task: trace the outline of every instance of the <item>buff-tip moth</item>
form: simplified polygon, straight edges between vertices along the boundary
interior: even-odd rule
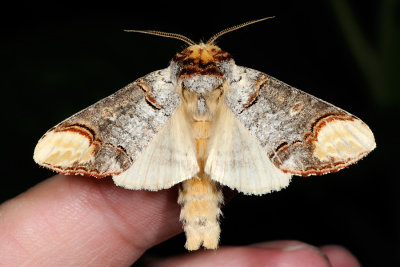
[[[228,32],[265,19],[244,23],[217,33],[208,42],[197,44],[188,38],[178,34],[153,31],[134,31],[179,39],[188,44],[187,48],[174,56],[167,68],[150,73],[60,123],[48,131],[39,141],[34,152],[34,159],[38,164],[63,174],[74,174],[89,175],[100,178],[111,175],[116,185],[135,190],[162,190],[180,183],[178,202],[182,206],[180,217],[187,237],[186,248],[191,251],[201,248],[214,249],[218,247],[220,232],[219,219],[221,205],[223,201],[222,186],[227,186],[245,194],[261,195],[284,188],[289,184],[292,175],[308,176],[335,172],[359,160],[375,148],[374,136],[368,126],[354,115],[286,84],[268,75],[253,69],[236,65],[231,55],[214,44],[216,39]]]

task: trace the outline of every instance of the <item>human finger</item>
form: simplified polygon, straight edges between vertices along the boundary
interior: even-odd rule
[[[221,247],[214,251],[205,250],[164,259],[152,259],[148,258],[144,260],[144,263],[150,266],[164,267],[181,266],[191,266],[193,267],[200,266],[272,266],[276,267],[283,266],[297,266],[329,267],[331,266],[327,257],[318,248],[299,241],[274,241],[255,244],[250,246],[226,247]]]
[[[361,265],[355,256],[349,252],[346,248],[340,246],[334,245],[325,245],[327,246],[322,246],[320,249],[326,254],[333,267],[361,267]]]
[[[176,188],[169,190],[163,190],[156,192],[127,190],[116,186],[109,180],[97,180],[93,178],[57,175],[37,185],[26,192],[0,205],[0,249],[2,256],[2,263],[6,266],[18,266],[22,265],[39,266],[72,265],[76,266],[99,265],[120,266],[129,265],[141,256],[145,250],[182,231],[179,221],[179,207],[176,202],[177,195]]]

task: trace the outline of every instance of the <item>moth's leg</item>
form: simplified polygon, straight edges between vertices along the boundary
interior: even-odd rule
[[[178,202],[181,206],[181,210],[180,219],[183,223],[187,241],[186,242],[185,247],[189,250],[197,250],[201,245],[208,249],[216,249],[218,246],[220,233],[219,218],[221,214],[220,206],[223,200],[223,194],[217,183],[213,181],[205,173],[199,173],[197,176],[189,180],[183,182],[180,189]]]

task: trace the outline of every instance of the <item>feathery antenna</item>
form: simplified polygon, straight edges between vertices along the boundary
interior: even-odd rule
[[[190,45],[195,45],[196,43],[187,37],[180,34],[174,33],[165,32],[152,30],[123,30],[126,32],[135,32],[147,34],[160,36],[170,38],[178,39]]]
[[[263,21],[265,20],[274,18],[276,16],[270,16],[272,17],[267,17],[255,20],[250,21],[234,26],[228,28],[221,31],[214,35],[208,40],[206,44],[213,44],[215,41],[217,39],[223,35],[229,32],[231,32],[249,25],[252,24]]]
[[[151,30],[123,30],[126,32],[135,32],[153,35],[176,39],[180,40],[190,45],[195,45],[196,43],[187,37],[183,35],[175,33],[166,32]],[[217,39],[223,35],[227,33],[231,32],[249,25],[269,19],[271,19],[275,17],[276,16],[270,16],[272,17],[267,17],[255,20],[250,21],[234,26],[228,28],[221,31],[214,35],[208,40],[206,44],[213,44],[215,41]]]

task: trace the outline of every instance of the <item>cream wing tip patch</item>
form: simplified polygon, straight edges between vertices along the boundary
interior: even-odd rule
[[[318,133],[317,139],[314,142],[315,149],[313,155],[322,161],[328,161],[332,159],[336,161],[346,160],[344,161],[351,163],[355,162],[363,157],[373,150],[376,146],[374,135],[368,126],[359,119],[355,119],[351,120],[335,120],[327,123]]]
[[[76,162],[87,162],[91,160],[92,156],[92,151],[89,139],[83,135],[69,131],[59,131],[61,132],[50,131],[39,141],[35,148],[33,159],[39,164],[51,168],[52,166],[61,168],[65,167],[65,168],[69,167]]]

